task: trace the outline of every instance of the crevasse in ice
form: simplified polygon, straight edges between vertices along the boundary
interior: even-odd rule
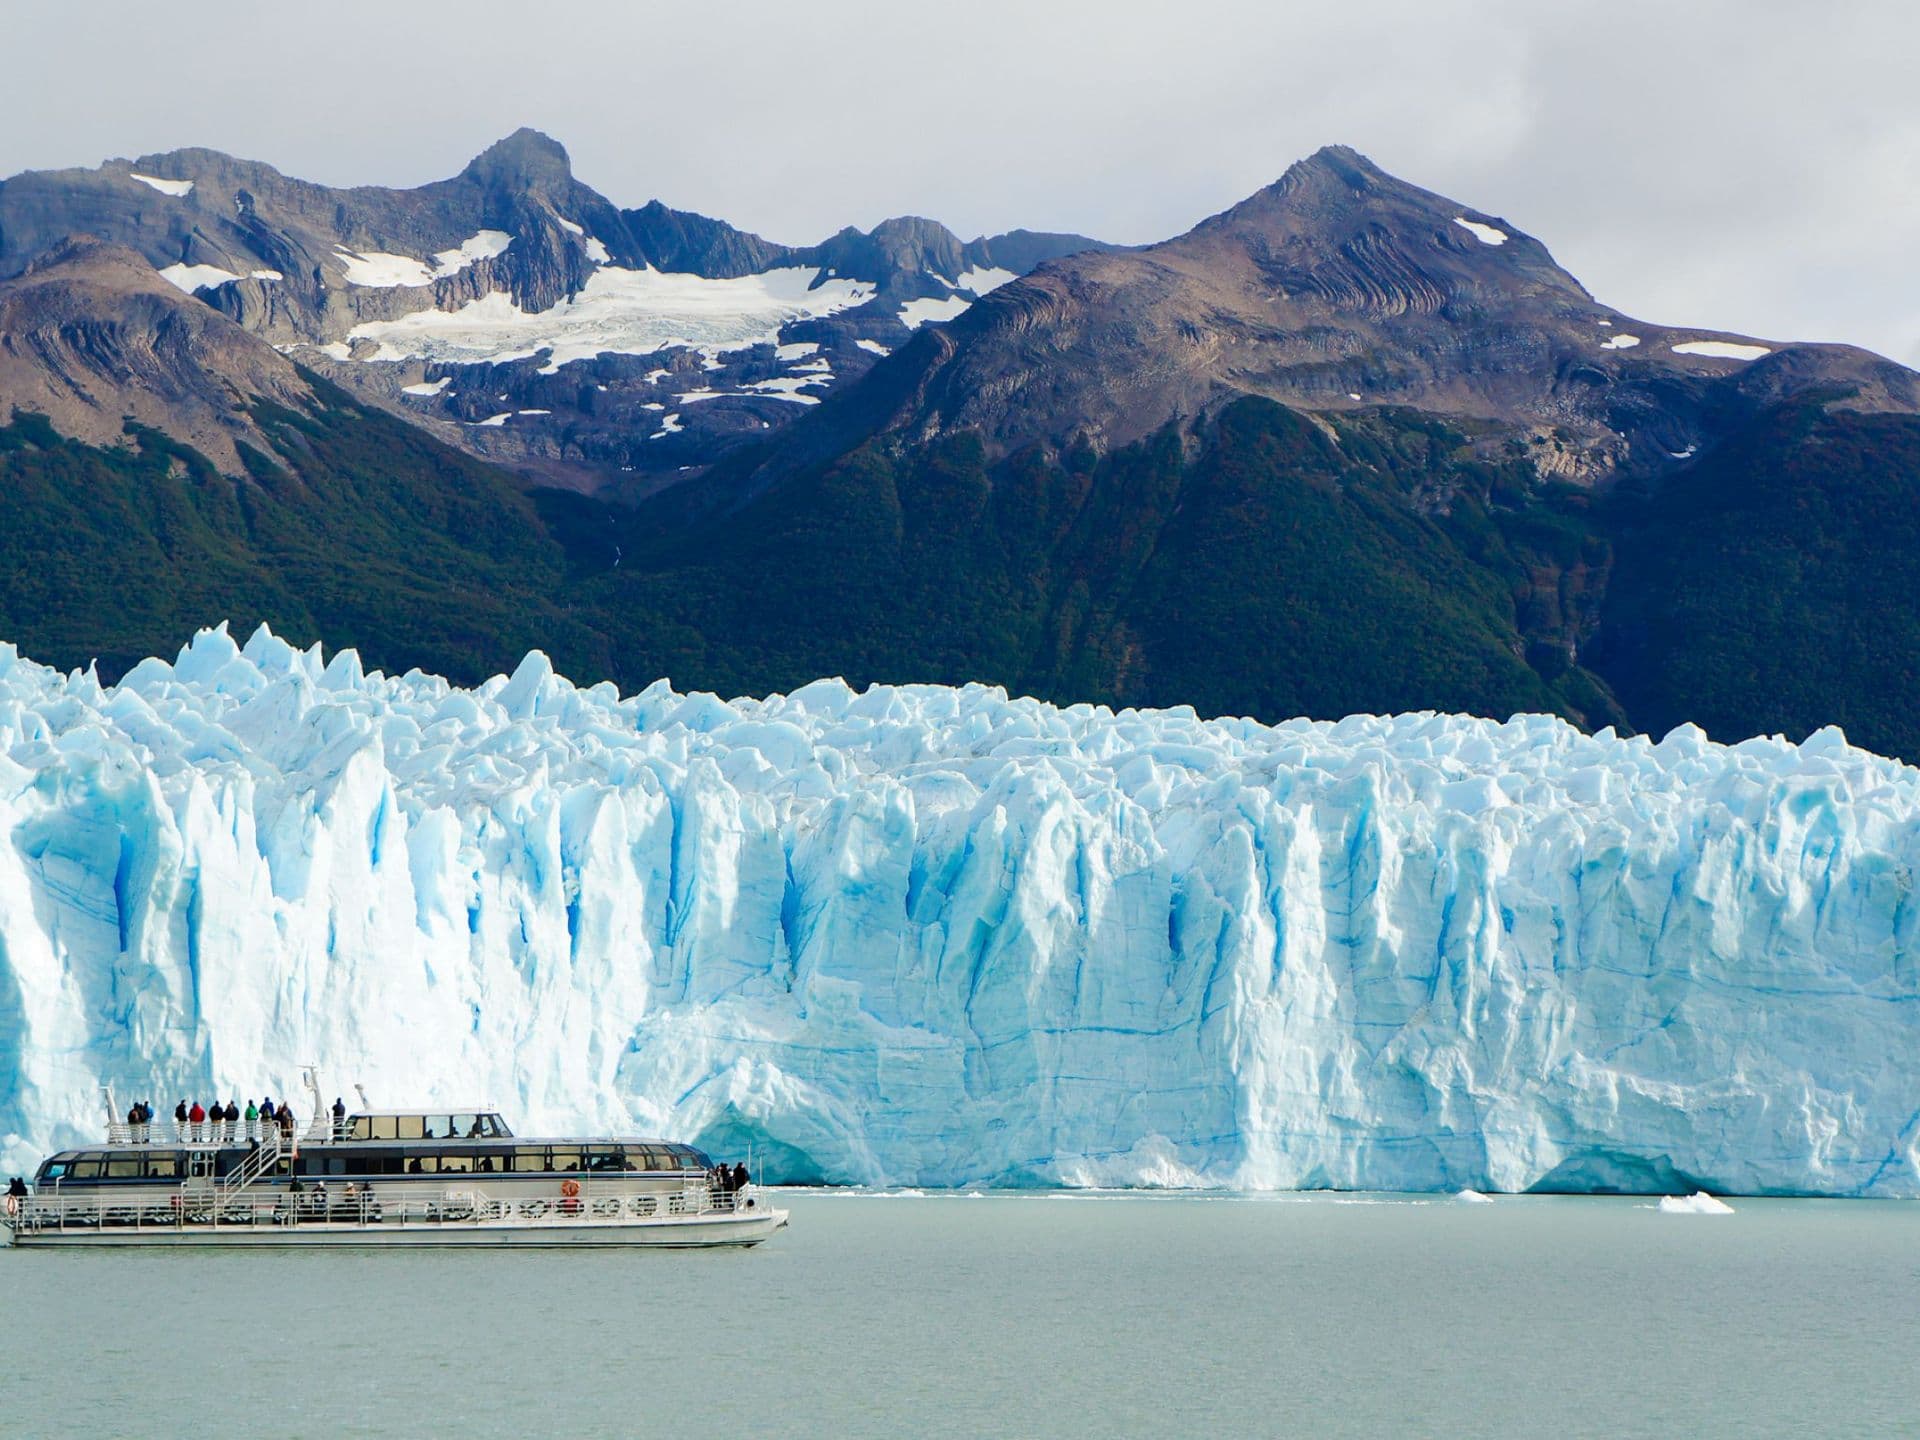
[[[1920,772],[1848,747],[1839,732],[1721,747],[1684,728],[1653,744],[1528,716],[1502,723],[1430,714],[1279,725],[1040,704],[985,687],[813,685],[762,701],[574,687],[538,656],[472,691],[415,673],[390,678],[258,632],[242,650],[220,629],[108,688],[0,653],[0,1158],[12,1170],[100,1132],[99,1083],[168,1112],[180,1096],[292,1094],[303,1061],[389,1105],[494,1103],[525,1132],[662,1133],[757,1157],[774,1177],[869,1183],[1160,1184],[1514,1190],[1530,1187],[1920,1194],[1920,973],[1916,969]]]

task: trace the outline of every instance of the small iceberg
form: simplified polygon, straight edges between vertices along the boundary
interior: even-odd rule
[[[1458,1192],[1454,1198],[1460,1202],[1474,1204],[1489,1204],[1494,1202],[1490,1196],[1471,1188],[1464,1188]]]
[[[1686,1197],[1662,1196],[1657,1208],[1663,1214],[1720,1215],[1734,1214],[1733,1208],[1721,1200],[1702,1191]]]

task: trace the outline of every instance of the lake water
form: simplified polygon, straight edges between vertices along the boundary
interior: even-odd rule
[[[750,1252],[0,1253],[0,1434],[10,1437],[256,1434],[275,1437],[527,1435],[565,1440],[687,1431],[742,1436],[1059,1435],[1910,1435],[1920,1431],[1920,1204],[1737,1200],[1734,1216],[1663,1216],[1643,1200],[1530,1198],[1483,1204],[1409,1197],[994,1196],[895,1198],[788,1192],[793,1226]]]

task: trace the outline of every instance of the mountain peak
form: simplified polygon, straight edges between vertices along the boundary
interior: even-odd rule
[[[569,154],[559,142],[532,127],[521,127],[485,150],[466,167],[467,176],[488,184],[502,184],[518,189],[530,189],[570,181],[572,177]]]

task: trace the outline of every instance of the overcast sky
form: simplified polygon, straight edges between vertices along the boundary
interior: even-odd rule
[[[624,206],[656,197],[795,244],[903,212],[934,216],[967,236],[1026,225],[1141,243],[1175,234],[1276,178],[1291,161],[1328,142],[1352,143],[1391,172],[1491,213],[1536,236],[1601,299],[1645,319],[1789,338],[1855,341],[1920,366],[1920,6],[1905,0],[1569,0],[1177,0],[953,0],[935,7],[910,0],[634,0],[627,4],[330,2],[322,6],[14,0],[0,29],[0,175],[205,144],[326,183],[415,184],[454,173],[490,140],[530,123],[567,145],[579,176]]]

